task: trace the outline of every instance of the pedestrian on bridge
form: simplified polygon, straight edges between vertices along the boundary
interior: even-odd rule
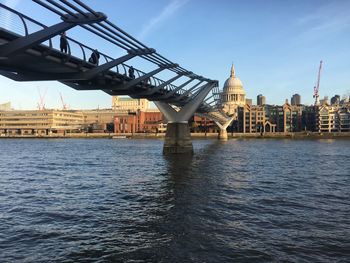
[[[97,66],[98,66],[99,62],[100,55],[97,49],[95,49],[92,53],[89,59],[89,62]]]
[[[134,70],[133,66],[131,66],[128,71],[129,75],[130,78],[135,79]]]
[[[60,41],[60,48],[61,52],[67,53],[68,42],[66,36],[66,32],[62,32],[61,34]]]

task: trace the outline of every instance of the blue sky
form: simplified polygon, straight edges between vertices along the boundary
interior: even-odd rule
[[[270,104],[283,104],[284,100],[299,92],[302,98],[302,103],[309,104],[313,103],[312,92],[315,84],[320,59],[324,62],[321,79],[320,97],[350,94],[350,0],[295,0],[291,1],[253,0],[242,1],[226,0],[140,0],[136,1],[122,0],[85,0],[86,4],[108,15],[109,20],[156,50],[161,54],[184,67],[200,75],[219,80],[220,88],[229,76],[232,61],[235,66],[237,75],[243,83],[248,98],[252,98],[255,104],[257,94],[263,93]],[[46,107],[53,108],[61,108],[60,92],[71,108],[106,108],[111,106],[111,97],[100,91],[77,91],[56,82],[34,82],[18,83],[0,76],[0,103],[11,101],[13,106],[18,109],[30,109],[35,108],[39,99],[39,90],[43,93],[47,88]],[[33,2],[26,0],[6,0],[0,2],[7,4],[47,25],[51,25],[59,21],[58,16],[47,11]],[[112,56],[121,56],[121,51],[92,36],[80,29],[71,29],[67,35],[85,42]],[[0,17],[2,21],[1,26],[5,23],[11,27],[18,28],[19,22],[2,13]]]

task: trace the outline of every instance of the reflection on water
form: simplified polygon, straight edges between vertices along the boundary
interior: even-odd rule
[[[0,165],[0,262],[265,262],[277,261],[296,262],[319,262],[346,261],[350,256],[349,186],[350,182],[349,148],[350,141],[334,140],[231,140],[224,142],[213,140],[194,140],[195,155],[162,155],[162,140],[1,140]]]

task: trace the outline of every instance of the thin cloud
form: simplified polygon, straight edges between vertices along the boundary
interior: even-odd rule
[[[187,0],[172,0],[168,5],[164,7],[162,11],[156,16],[151,19],[143,28],[141,32],[138,37],[139,39],[143,39],[155,28],[163,23],[166,19],[170,17],[183,6],[189,1]]]
[[[350,7],[348,2],[341,2],[335,1],[323,6],[319,7],[314,13],[301,17],[296,20],[296,25],[304,29],[301,33],[299,37],[301,38],[312,39],[320,37],[325,35],[339,32],[350,29],[350,18],[348,14],[349,7]]]

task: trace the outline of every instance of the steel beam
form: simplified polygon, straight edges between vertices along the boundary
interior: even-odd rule
[[[24,72],[18,72],[15,77],[17,81],[41,81],[56,80],[60,81],[60,80],[64,81],[75,80],[87,80],[92,79],[102,73],[107,71],[111,68],[120,64],[136,56],[147,54],[155,52],[154,50],[134,50],[129,52],[129,54],[123,56],[117,59],[108,62],[101,65],[88,70],[84,72],[68,73],[57,73],[35,72],[26,71]],[[5,71],[1,71],[1,75],[5,75]],[[10,73],[9,76],[13,76]]]
[[[146,80],[152,76],[168,68],[176,67],[179,65],[175,64],[168,64],[170,65],[165,65],[158,68],[138,78],[134,79],[124,84],[119,86],[117,89],[128,89]]]
[[[166,102],[156,101],[154,102],[156,105],[165,116],[169,122],[178,123],[183,123],[188,121],[190,117],[194,114],[197,109],[207,95],[214,86],[216,84],[212,83],[208,83],[200,92],[200,93],[189,102],[185,105],[178,111],[177,111],[167,103]]]
[[[80,14],[77,14],[78,18],[75,18],[67,15],[61,19],[65,20],[62,22],[33,33],[23,37],[20,37],[12,41],[0,46],[0,58],[7,58],[11,56],[15,55],[23,51],[31,48],[73,27],[77,25],[102,21],[106,19],[106,16],[101,13],[100,17],[91,16],[91,15],[87,18]]]
[[[155,93],[159,91],[171,83],[183,76],[184,75],[180,74],[172,78],[167,81],[166,81],[159,85],[154,87],[151,89],[147,91],[142,92],[137,94],[137,96],[144,96],[146,97]]]
[[[94,68],[84,72],[83,74],[83,78],[85,79],[89,79],[93,78],[99,74],[108,70],[113,67],[118,65],[136,56],[144,55],[153,53],[156,51],[153,49],[141,49],[139,50],[132,50],[128,52],[130,53],[126,55],[119,58],[103,64]]]
[[[203,81],[201,81],[189,89],[187,90],[182,94],[175,99],[175,101],[179,101],[183,99],[185,97],[193,90],[198,87],[202,82],[203,84]],[[199,89],[204,88],[207,84],[204,85],[199,88]]]
[[[163,96],[159,97],[159,100],[164,100],[169,98],[175,94],[177,92],[186,86],[191,82],[195,80],[194,78],[190,78],[189,80],[179,86],[175,89],[169,92]]]

